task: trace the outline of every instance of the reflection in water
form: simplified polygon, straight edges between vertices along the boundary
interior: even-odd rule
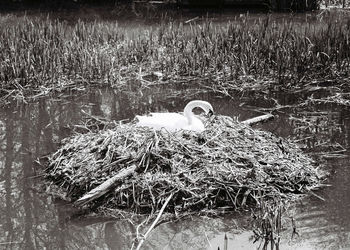
[[[350,207],[350,198],[349,200],[350,187],[348,184],[350,180],[350,170],[348,166],[350,165],[350,160],[348,158],[330,161],[329,162],[336,171],[333,171],[329,181],[332,185],[332,187],[326,189],[319,193],[326,201],[321,201],[315,198],[305,200],[298,206],[297,219],[299,222],[300,232],[306,240],[312,242],[321,249],[350,249],[350,219],[349,215]]]
[[[159,87],[140,91],[114,91],[110,89],[90,90],[83,94],[72,94],[55,99],[53,98],[41,99],[35,103],[19,105],[14,104],[0,109],[0,221],[0,246],[6,249],[82,249],[98,248],[105,249],[129,249],[136,234],[136,227],[127,221],[108,221],[87,219],[78,221],[72,219],[77,211],[68,204],[63,204],[54,200],[42,190],[37,191],[42,180],[34,177],[41,173],[33,163],[36,158],[54,151],[61,140],[71,134],[75,125],[83,122],[84,112],[112,120],[130,120],[137,114],[142,114],[152,111],[182,111],[185,103],[193,99],[203,99],[212,103],[216,113],[233,116],[243,120],[259,115],[254,109],[270,107],[274,103],[261,99],[242,95],[236,99],[221,98],[211,93],[204,93],[195,89],[185,90],[180,87],[172,89]],[[306,198],[296,205],[296,216],[299,233],[298,237],[290,241],[291,228],[287,228],[280,249],[299,249],[350,248],[350,220],[347,214],[350,210],[349,185],[350,171],[348,158],[332,160],[327,164],[332,174],[329,181],[333,186],[317,193],[327,201],[322,201],[315,198]],[[238,249],[257,248],[258,244],[253,244],[252,232],[240,229],[247,227],[247,216],[238,216],[219,219],[197,218],[161,225],[152,232],[150,237],[145,243],[145,249],[215,249],[219,246],[223,250],[223,237],[227,232],[229,246]],[[350,146],[350,118],[348,110],[337,107],[308,106],[279,113],[278,119],[261,127],[282,136],[298,140],[306,144],[310,150],[326,143],[339,144],[346,148]],[[278,97],[280,102],[291,104],[295,98]],[[317,108],[318,117],[314,112]]]

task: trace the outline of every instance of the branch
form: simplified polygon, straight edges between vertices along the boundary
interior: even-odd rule
[[[122,169],[118,174],[110,178],[95,188],[90,191],[82,197],[75,202],[75,205],[80,206],[82,206],[100,197],[106,193],[114,186],[117,181],[121,181],[122,180],[135,172],[136,168],[137,168],[136,165],[132,165],[125,169]]]
[[[242,122],[243,123],[249,125],[253,125],[258,123],[263,122],[274,119],[274,115],[270,114],[265,114],[267,115],[263,115],[249,119]]]

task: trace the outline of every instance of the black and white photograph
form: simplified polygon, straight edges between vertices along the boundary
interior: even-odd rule
[[[350,250],[350,0],[0,0],[0,249],[9,250],[81,250]]]

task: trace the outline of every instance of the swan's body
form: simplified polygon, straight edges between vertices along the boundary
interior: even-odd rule
[[[197,107],[198,107],[204,110],[206,114],[213,114],[213,109],[210,103],[204,101],[196,100],[188,103],[184,110],[184,114],[174,113],[152,113],[148,116],[136,116],[137,120],[138,118],[137,126],[141,126],[150,127],[159,130],[163,128],[171,132],[183,129],[184,130],[189,130],[196,131],[200,132],[205,130],[203,122],[193,114],[192,110]]]

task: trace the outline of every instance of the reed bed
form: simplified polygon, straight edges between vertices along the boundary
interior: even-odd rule
[[[348,0],[324,0],[320,1],[320,4],[326,8],[328,7],[345,8],[349,8],[350,6],[350,1]]]
[[[305,83],[310,79],[349,77],[350,49],[349,43],[350,27],[350,20],[346,14],[322,12],[318,15],[275,19],[271,16],[256,18],[248,16],[240,17],[225,23],[214,23],[207,19],[198,19],[196,23],[168,22],[163,21],[159,24],[135,28],[120,27],[117,22],[99,20],[91,21],[78,21],[73,24],[48,17],[41,17],[5,15],[0,15],[0,87],[1,95],[34,92],[44,93],[82,84],[105,84],[119,87],[134,79],[141,80],[143,84],[154,82],[163,82],[185,81],[189,79],[196,79],[211,87],[221,86],[227,89],[238,88],[242,89],[265,85],[298,86]]]
[[[72,136],[64,140],[61,147],[54,153],[48,157],[46,172],[47,177],[54,186],[59,187],[59,193],[73,202],[130,166],[137,166],[132,174],[117,183],[101,197],[89,203],[88,207],[96,211],[116,215],[120,213],[152,214],[159,210],[167,199],[172,198],[164,210],[176,215],[191,212],[230,210],[259,205],[262,199],[266,201],[279,199],[287,200],[318,187],[324,174],[308,156],[304,154],[295,144],[277,137],[270,133],[255,129],[225,116],[216,116],[207,126],[206,132],[200,134],[189,131],[182,131],[171,133],[138,127],[131,123],[121,123],[105,129]]]

